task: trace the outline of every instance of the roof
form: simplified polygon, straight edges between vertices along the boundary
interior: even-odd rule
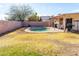
[[[56,16],[53,17],[53,19],[65,18],[73,18],[73,20],[79,20],[79,13],[67,13],[63,14],[60,14]]]
[[[60,14],[62,15],[73,14],[79,14],[79,13],[63,13],[65,14]]]
[[[63,18],[62,17],[61,15],[56,15],[58,16],[54,16],[53,19]]]

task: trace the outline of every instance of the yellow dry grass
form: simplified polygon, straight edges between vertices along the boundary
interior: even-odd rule
[[[4,47],[8,47],[10,50],[11,48],[9,47],[11,47],[15,48],[9,52],[15,51],[14,52],[18,50],[17,49],[19,50],[18,51],[22,51],[20,50],[25,51],[25,55],[36,55],[36,54],[29,54],[26,52],[30,51],[31,52],[40,53],[38,54],[37,55],[63,55],[59,52],[60,48],[63,48],[63,45],[59,45],[55,44],[56,43],[52,41],[55,40],[66,43],[68,43],[72,44],[70,43],[77,44],[79,43],[79,34],[71,33],[34,33],[36,34],[32,33],[23,33],[25,34],[21,33],[23,34],[17,33],[17,31],[14,32],[10,33],[1,37],[0,38],[0,48],[1,46],[0,50],[1,54],[0,55],[7,55],[7,54],[4,53],[5,50],[6,53],[10,53],[8,55],[10,55],[12,54],[7,51],[10,51],[6,48]],[[15,55],[19,55],[17,54],[20,52],[16,52]],[[18,48],[19,46],[21,49]],[[18,31],[20,31],[19,29]],[[14,55],[13,53],[12,55]],[[21,55],[23,55],[22,53]]]

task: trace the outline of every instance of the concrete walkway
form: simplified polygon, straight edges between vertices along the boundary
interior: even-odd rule
[[[57,28],[50,27],[50,30],[53,32],[63,32],[65,31]]]

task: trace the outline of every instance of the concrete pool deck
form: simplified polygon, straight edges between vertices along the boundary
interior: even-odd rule
[[[64,30],[59,29],[51,27],[45,27],[48,29],[45,31],[32,31],[31,32],[30,27],[24,30],[26,32],[35,33],[39,33],[44,32],[42,33],[51,32],[64,32]]]

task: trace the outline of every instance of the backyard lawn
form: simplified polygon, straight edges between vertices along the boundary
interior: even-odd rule
[[[0,54],[1,56],[5,56],[6,54],[6,56],[10,55],[15,56],[24,56],[22,55],[26,56],[24,55],[29,56],[46,56],[46,55],[50,56],[55,55],[53,56],[62,55],[79,55],[79,34],[73,33],[30,33],[24,32],[24,28],[20,29],[5,35],[0,37]]]

